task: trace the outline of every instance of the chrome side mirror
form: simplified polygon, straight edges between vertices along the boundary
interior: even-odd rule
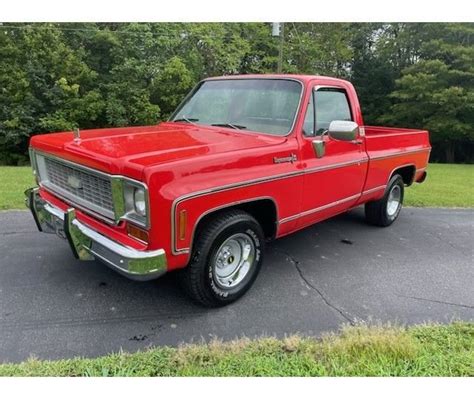
[[[318,158],[322,158],[325,154],[325,142],[321,139],[316,139],[312,141],[313,148],[316,156]]]
[[[337,120],[331,122],[328,129],[328,133],[329,137],[336,140],[345,141],[355,141],[359,134],[359,128],[358,124],[352,121],[345,121]]]

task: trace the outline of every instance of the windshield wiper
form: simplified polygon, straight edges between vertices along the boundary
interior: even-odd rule
[[[192,118],[182,117],[178,119],[175,119],[171,122],[184,122],[191,123],[199,121],[199,119],[197,118]]]
[[[246,129],[247,127],[242,125],[229,123],[213,123],[215,124],[211,124],[211,126],[228,127],[235,129],[240,129],[238,130]]]

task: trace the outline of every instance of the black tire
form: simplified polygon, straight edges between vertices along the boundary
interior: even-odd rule
[[[179,272],[179,278],[182,286],[187,294],[196,302],[207,307],[217,307],[226,305],[235,301],[247,292],[254,282],[262,265],[264,248],[264,236],[261,226],[251,215],[246,212],[238,210],[231,210],[219,213],[202,227],[197,233],[190,261],[186,268]],[[253,245],[253,255],[251,265],[242,280],[234,287],[224,288],[219,281],[217,266],[218,252],[222,245],[234,236],[241,236],[248,240],[249,245]],[[242,255],[245,251],[241,247]]]
[[[396,173],[390,180],[387,186],[386,192],[382,198],[378,200],[369,202],[365,204],[365,212],[366,220],[371,224],[382,227],[386,227],[392,224],[398,217],[402,207],[404,195],[404,183],[402,177]],[[389,212],[389,202],[390,192],[399,190],[400,197],[398,206],[395,211]]]

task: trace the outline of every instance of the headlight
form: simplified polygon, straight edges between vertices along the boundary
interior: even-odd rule
[[[34,172],[38,180],[38,182],[41,182],[48,181],[48,175],[44,156],[32,152],[31,161]]]
[[[146,207],[145,192],[143,188],[135,188],[134,191],[134,206],[135,210],[138,214],[142,216],[146,216]]]
[[[119,218],[124,218],[135,222],[144,227],[146,227],[148,223],[148,194],[146,188],[138,183],[132,182],[128,180],[122,180],[123,188],[124,209],[119,206]]]

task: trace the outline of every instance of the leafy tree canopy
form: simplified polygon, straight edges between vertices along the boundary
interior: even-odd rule
[[[191,88],[201,79],[210,76],[243,73],[276,72],[280,45],[283,46],[282,67],[283,73],[300,73],[336,76],[351,80],[358,91],[367,125],[379,123],[430,129],[434,159],[472,162],[474,149],[473,116],[474,48],[472,43],[474,24],[285,23],[283,39],[271,36],[271,23],[58,23],[17,24],[0,24],[0,163],[20,164],[26,162],[28,139],[33,134],[82,128],[154,124],[168,117]]]

